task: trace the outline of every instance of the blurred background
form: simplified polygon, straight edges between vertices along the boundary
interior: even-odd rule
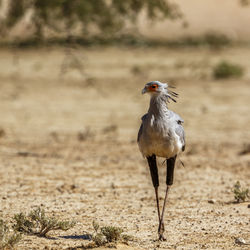
[[[184,1],[143,1],[137,0],[125,1],[60,1],[2,0],[0,13],[1,49],[1,64],[0,73],[3,99],[13,98],[8,108],[18,115],[13,118],[13,112],[4,112],[3,125],[10,133],[18,129],[20,133],[35,131],[47,133],[56,129],[76,131],[89,127],[97,130],[114,123],[122,123],[117,126],[118,136],[132,132],[131,138],[135,138],[136,130],[139,123],[137,118],[146,110],[145,99],[138,95],[145,82],[156,79],[174,84],[192,84],[197,87],[203,85],[208,88],[216,81],[215,87],[221,87],[220,82],[226,80],[226,85],[249,81],[250,76],[248,55],[250,31],[247,25],[250,21],[250,7],[247,0],[237,1],[213,1],[201,2],[197,0]],[[199,101],[195,108],[207,109],[205,100]],[[20,102],[21,114],[13,103]],[[184,101],[191,94],[185,93],[180,101]],[[191,138],[195,138],[200,131],[195,131]],[[73,95],[78,95],[79,103]],[[210,127],[205,124],[204,130]],[[190,87],[189,92],[195,91]],[[182,107],[181,103],[176,108]],[[181,87],[179,91],[185,91]]]
[[[0,176],[2,182],[0,192],[3,198],[0,213],[10,219],[14,213],[43,204],[44,208],[67,218],[68,210],[79,223],[71,233],[80,234],[81,230],[91,230],[91,220],[96,219],[104,223],[117,223],[138,238],[132,245],[152,249],[157,223],[153,200],[154,196],[147,167],[137,147],[136,139],[141,117],[147,110],[149,98],[141,95],[141,90],[148,81],[157,80],[176,86],[176,91],[180,96],[176,104],[169,103],[169,108],[177,112],[185,121],[187,148],[181,158],[186,167],[177,166],[176,181],[169,207],[168,221],[169,231],[173,236],[164,247],[190,246],[206,246],[214,249],[223,246],[229,249],[236,249],[232,237],[240,236],[250,238],[246,220],[247,207],[244,203],[234,207],[232,188],[238,180],[242,186],[248,186],[250,178],[250,59],[250,2],[246,0],[171,0],[97,0],[0,0]],[[20,242],[23,248],[37,244],[53,246],[54,242],[40,239]],[[59,247],[74,247],[78,242],[58,240]],[[160,170],[162,183],[164,183],[165,167]],[[216,223],[217,210],[223,211]],[[185,231],[192,225],[193,231]],[[220,236],[220,242],[212,240]],[[204,209],[200,214],[199,206]],[[213,204],[207,202],[213,198]],[[234,222],[235,215],[239,223]],[[187,218],[182,222],[184,214]]]

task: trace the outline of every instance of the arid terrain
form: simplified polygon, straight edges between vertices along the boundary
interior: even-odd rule
[[[17,247],[19,249],[64,249],[81,247],[89,243],[84,236],[93,233],[92,220],[97,221],[101,225],[112,225],[120,227],[135,239],[127,244],[118,244],[117,248],[126,250],[133,249],[249,249],[249,245],[237,245],[234,238],[242,238],[250,243],[250,213],[249,202],[235,204],[232,190],[235,183],[239,180],[243,187],[250,187],[250,54],[250,48],[231,47],[219,50],[212,50],[208,48],[182,48],[177,50],[168,48],[126,48],[92,47],[75,49],[52,48],[42,49],[0,49],[0,56],[0,191],[0,217],[11,222],[14,215],[21,212],[27,213],[40,205],[50,215],[54,215],[62,219],[75,219],[77,223],[75,227],[65,232],[55,231],[50,233],[50,238],[24,235]],[[175,180],[166,209],[165,222],[167,242],[157,242],[157,229],[158,223],[154,193],[147,164],[139,152],[136,141],[141,116],[147,111],[149,97],[140,93],[146,81],[159,80],[176,86],[176,91],[180,95],[177,103],[170,103],[168,107],[180,114],[185,121],[187,150],[179,157],[185,166],[178,159],[175,174]],[[214,80],[212,76],[212,67],[221,60],[231,61],[245,67],[245,75],[240,79]],[[158,163],[160,176],[160,195],[162,204],[165,190],[165,165],[162,158]]]

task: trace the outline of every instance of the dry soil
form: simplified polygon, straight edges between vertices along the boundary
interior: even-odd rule
[[[10,222],[16,213],[29,211],[40,206],[50,215],[54,215],[62,219],[73,219],[77,221],[77,226],[67,232],[55,231],[50,234],[51,238],[42,238],[24,235],[17,248],[22,249],[63,249],[80,247],[90,242],[83,237],[89,233],[93,233],[92,221],[96,220],[100,225],[112,225],[122,227],[126,233],[136,238],[128,245],[118,244],[117,249],[249,249],[248,245],[240,246],[235,243],[235,238],[240,237],[250,242],[249,202],[235,204],[232,189],[237,180],[244,187],[250,187],[250,154],[249,150],[250,134],[250,52],[249,48],[230,48],[219,50],[202,49],[130,48],[100,48],[96,47],[82,49],[56,49],[0,50],[0,128],[0,216]],[[137,147],[136,139],[141,117],[147,110],[150,97],[139,94],[145,83],[155,79],[168,82],[175,85],[180,96],[176,104],[172,103],[168,106],[181,115],[185,121],[186,138],[187,144],[186,151],[180,156],[185,168],[178,159],[175,174],[175,182],[171,191],[165,217],[166,236],[167,242],[157,242],[157,216],[153,190],[147,165]],[[212,67],[222,59],[241,64],[246,68],[243,79],[214,80],[212,76]],[[165,188],[165,170],[164,159],[159,159],[160,193],[162,204]]]

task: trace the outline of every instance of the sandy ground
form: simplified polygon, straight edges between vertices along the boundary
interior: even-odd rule
[[[243,186],[250,187],[250,153],[240,154],[250,142],[249,126],[250,122],[250,50],[246,48],[230,48],[218,51],[206,49],[187,49],[173,50],[161,48],[144,49],[114,48],[90,48],[69,51],[51,48],[35,50],[0,50],[0,112],[1,116],[0,161],[0,216],[10,221],[14,214],[21,212],[27,212],[39,206],[43,207],[49,215],[54,215],[64,219],[75,219],[78,225],[66,232],[53,231],[49,239],[32,236],[24,236],[17,249],[66,249],[86,245],[89,241],[84,239],[84,234],[93,233],[92,221],[96,220],[101,225],[113,225],[122,227],[127,234],[135,236],[135,240],[126,245],[118,244],[118,249],[247,249],[250,247],[235,245],[235,237],[241,237],[250,242],[249,210],[248,203],[233,204],[232,186],[239,180]],[[184,163],[184,167],[177,161],[175,180],[167,207],[165,219],[167,242],[157,242],[157,215],[155,207],[154,192],[146,162],[140,154],[136,142],[136,138],[141,116],[147,111],[149,97],[139,94],[145,83],[155,79],[175,84],[180,97],[176,104],[171,103],[169,107],[184,117],[187,140],[187,148],[180,158]],[[246,71],[242,80],[216,81],[211,78],[211,69],[221,58],[245,65]],[[161,158],[158,163],[161,183],[160,194],[162,204],[165,187],[165,167]],[[214,204],[208,203],[213,198]]]

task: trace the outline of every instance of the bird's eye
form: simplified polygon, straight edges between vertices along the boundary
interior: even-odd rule
[[[151,91],[157,91],[155,90],[159,87],[155,84],[151,85],[147,88]]]

